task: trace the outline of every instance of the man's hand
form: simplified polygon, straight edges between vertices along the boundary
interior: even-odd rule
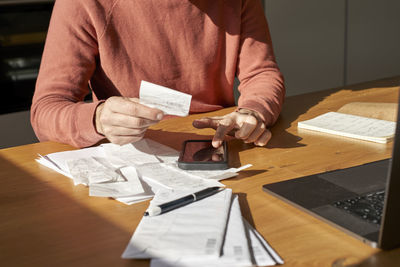
[[[219,147],[224,139],[225,135],[231,135],[243,140],[246,143],[253,143],[258,146],[265,146],[271,138],[271,132],[267,129],[265,125],[261,120],[256,112],[245,109],[241,109],[223,116],[207,117],[196,120],[193,121],[193,126],[197,128],[212,128],[216,130],[212,143],[214,147]]]
[[[142,139],[148,127],[159,122],[163,117],[163,113],[161,110],[145,106],[139,103],[139,99],[135,98],[117,97],[111,97],[98,106],[96,110],[95,123],[97,132],[105,136],[110,142],[121,145],[138,141]]]

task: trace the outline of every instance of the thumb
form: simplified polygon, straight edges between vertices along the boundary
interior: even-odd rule
[[[211,128],[215,129],[218,127],[220,119],[219,117],[211,117],[213,118],[208,117],[204,117],[204,118],[194,120],[192,124],[195,128],[201,129],[206,128]]]

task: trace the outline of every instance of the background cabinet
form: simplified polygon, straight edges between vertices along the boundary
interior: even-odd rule
[[[277,61],[285,77],[288,96],[331,88],[400,75],[400,0],[304,0],[300,1],[282,0],[264,0],[265,13],[268,20]]]
[[[325,88],[342,86],[344,77],[343,67],[344,61],[344,53],[345,5],[344,0],[304,0],[300,1],[284,0],[265,0],[265,6],[266,16],[268,21],[274,48],[279,67],[284,75],[287,91],[287,95],[294,95],[319,90]]]

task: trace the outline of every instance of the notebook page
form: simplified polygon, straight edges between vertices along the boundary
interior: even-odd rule
[[[302,129],[306,129],[328,133],[343,136],[365,140],[381,143],[385,143],[394,136],[396,123],[394,122],[364,117],[336,112],[329,112],[309,120],[298,122],[298,128]]]

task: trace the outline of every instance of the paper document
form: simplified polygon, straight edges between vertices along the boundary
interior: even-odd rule
[[[148,163],[173,162],[177,160],[179,156],[179,152],[171,148],[159,143],[149,139],[143,139],[137,142],[128,144],[122,146],[110,143],[100,145],[104,148],[107,159],[115,166],[121,167],[124,166],[135,166]]]
[[[154,197],[154,191],[159,189],[160,185],[152,184],[153,188],[150,186],[148,181],[143,181],[139,178],[135,168],[130,166],[126,167],[116,168],[109,162],[102,146],[69,151],[52,153],[45,156],[40,155],[36,161],[72,179],[75,184],[84,184],[89,186],[89,196],[112,197],[121,202],[129,205]]]
[[[121,182],[126,180],[114,169],[108,166],[108,164],[104,165],[102,164],[106,161],[105,158],[89,157],[88,158],[84,158],[68,160],[66,161],[68,168],[69,172],[74,180],[74,185],[82,184],[86,185],[98,183],[113,182]]]
[[[280,256],[274,250],[263,238],[241,215],[239,203],[237,195],[233,195],[228,218],[227,217],[225,237],[219,258],[209,258],[197,255],[182,255],[176,256],[176,252],[171,253],[162,256],[158,255],[157,256],[148,254],[147,256],[151,258],[151,267],[190,267],[217,266],[221,267],[248,266],[270,266],[284,263]],[[157,198],[151,203],[155,205],[176,199],[188,194],[188,191],[163,191],[156,194]],[[185,224],[180,223],[179,225],[182,229],[179,234],[185,234],[185,227],[189,229],[192,227],[190,217]],[[137,253],[135,247],[130,243],[124,253],[126,256],[130,253]],[[203,211],[192,208],[196,216]],[[172,242],[179,242],[175,236]],[[198,228],[192,228],[193,233]],[[193,245],[190,243],[186,243],[189,247]],[[190,209],[191,204],[185,208]],[[194,227],[201,222],[192,226]]]
[[[181,116],[187,116],[189,113],[190,106],[192,95],[187,94],[145,81],[142,81],[140,87],[140,94],[139,92],[140,103],[150,107],[157,108],[163,111],[165,114]]]
[[[232,204],[230,209],[225,238],[220,257],[213,259],[205,259],[202,257],[192,257],[164,258],[152,259],[151,264],[152,267],[186,267],[199,266],[197,267],[210,266],[225,266],[229,267],[240,266],[252,266],[252,262],[249,247],[249,243],[247,238],[244,224],[242,218],[237,194],[233,196]]]
[[[147,144],[143,139],[137,143],[131,143],[123,145],[122,146],[110,143],[101,145],[104,149],[106,155],[108,159],[113,165],[118,167],[129,166],[134,166],[143,164],[148,163],[160,163],[159,159],[154,155],[148,152]],[[139,147],[145,147],[145,152],[137,148]]]
[[[121,146],[114,144],[103,144],[97,147],[54,153],[39,157],[38,162],[68,177],[73,179],[75,185],[80,184],[89,185],[89,196],[108,197],[115,198],[119,201],[127,204],[131,204],[151,198],[158,189],[193,190],[193,191],[215,186],[223,187],[219,180],[236,176],[237,172],[252,165],[225,170],[207,171],[188,171],[178,168],[177,163],[179,152],[169,147],[149,139],[143,139],[137,142]]]
[[[99,183],[91,183],[89,186],[89,196],[110,197],[116,198],[121,197],[127,197],[145,193],[142,184],[134,167],[127,167],[121,170],[123,176],[128,180],[124,181],[115,181]]]
[[[137,259],[144,258],[173,258],[188,257],[188,256],[217,259],[220,255],[225,232],[226,224],[230,208],[232,192],[229,188],[206,198],[192,203],[188,205],[157,216],[144,216],[135,231],[127,247],[122,255],[123,258],[133,258]],[[156,194],[154,199],[151,204],[160,204],[156,199],[164,194]],[[164,199],[160,203],[164,203]]]
[[[329,112],[309,120],[298,122],[298,128],[306,129],[328,133],[348,137],[381,143],[385,143],[394,137],[396,122],[375,119],[347,114],[335,112]]]
[[[77,159],[95,157],[104,157],[104,152],[102,148],[96,147],[87,148],[83,149],[67,151],[52,153],[44,156],[40,155],[39,159],[36,160],[42,164],[71,178],[72,178],[71,174],[69,173],[69,169],[67,165],[67,161]]]
[[[278,264],[283,264],[284,262],[283,260],[276,252],[260,234],[244,219],[244,222],[250,244],[250,250],[253,257],[254,265],[261,266],[270,266]]]
[[[139,166],[137,168],[140,174],[147,179],[151,180],[156,183],[163,186],[167,189],[184,190],[184,189],[191,190],[199,189],[216,186],[223,187],[223,184],[215,180],[204,179],[200,177],[190,174],[185,171],[179,169],[171,168],[168,164],[160,163],[156,164],[152,163]]]
[[[230,168],[225,170],[221,170],[205,171],[207,170],[201,171],[192,170],[186,171],[189,173],[205,179],[219,180],[218,181],[230,178],[237,176],[239,171],[241,171],[250,167],[252,167],[252,164],[246,164],[246,165],[236,168]],[[179,168],[176,163],[175,165],[177,169],[178,168]]]

